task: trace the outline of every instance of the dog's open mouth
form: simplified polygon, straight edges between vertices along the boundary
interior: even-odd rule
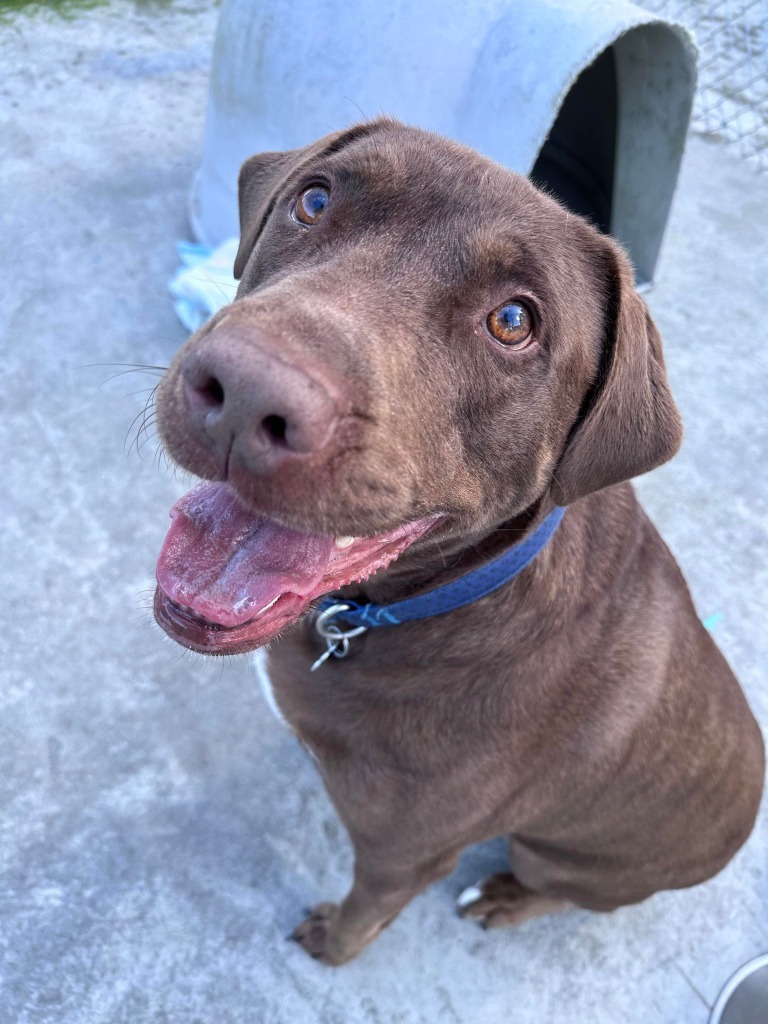
[[[296,620],[316,598],[352,582],[367,579],[372,573],[390,563],[438,522],[440,517],[420,519],[375,537],[335,537],[300,533],[249,510],[227,484],[203,482],[178,501],[171,511],[172,522],[157,563],[157,588],[154,601],[155,617],[164,630],[181,645],[206,654],[234,654],[252,650],[268,642],[282,629]]]

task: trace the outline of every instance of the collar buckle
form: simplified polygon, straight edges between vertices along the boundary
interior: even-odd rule
[[[351,639],[360,635],[367,631],[368,626],[360,626],[343,629],[333,621],[335,617],[352,610],[352,606],[344,603],[337,603],[319,612],[314,621],[314,628],[318,635],[325,641],[327,648],[311,666],[311,671],[315,671],[332,656],[339,659],[347,656]]]

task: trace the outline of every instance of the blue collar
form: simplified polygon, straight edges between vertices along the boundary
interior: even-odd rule
[[[485,597],[510,581],[529,565],[550,540],[559,526],[565,511],[563,507],[556,507],[529,536],[494,559],[461,577],[424,594],[385,605],[369,603],[359,604],[350,600],[327,597],[320,601],[314,627],[329,647],[311,668],[316,669],[332,654],[336,657],[344,657],[349,650],[349,640],[372,627],[393,626],[416,620],[445,614]],[[335,621],[336,617],[351,625],[353,629],[342,629]]]

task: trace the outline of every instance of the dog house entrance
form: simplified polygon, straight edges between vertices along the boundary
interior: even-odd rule
[[[538,155],[530,175],[533,182],[551,193],[573,212],[586,217],[603,232],[610,233],[614,182],[617,127],[617,87],[616,64],[613,48],[609,47],[579,75],[562,105],[547,138]]]

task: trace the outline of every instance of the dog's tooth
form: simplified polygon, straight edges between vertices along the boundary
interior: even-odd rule
[[[351,536],[337,536],[335,539],[335,546],[338,548],[343,549],[348,547],[352,545],[358,538]]]
[[[263,607],[257,612],[254,617],[258,616],[273,606],[279,599],[281,595],[278,594],[275,598]]]

